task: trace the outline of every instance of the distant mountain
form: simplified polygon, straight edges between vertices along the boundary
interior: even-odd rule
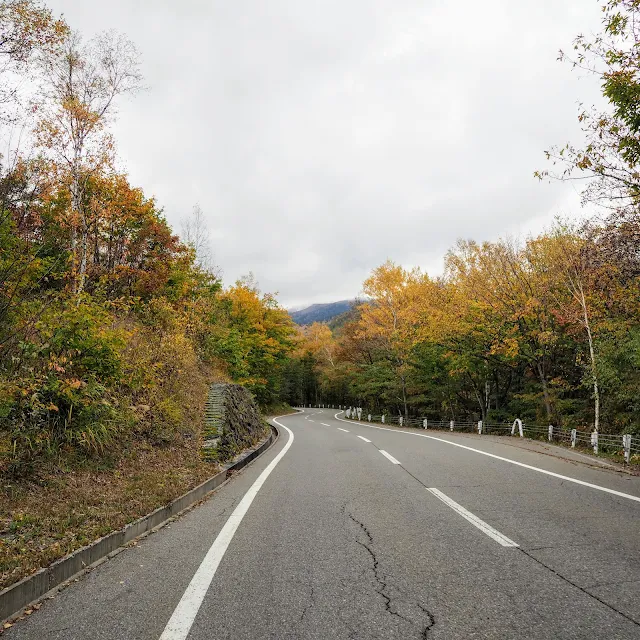
[[[293,311],[289,311],[291,318],[299,325],[309,325],[315,322],[327,322],[336,317],[350,310],[354,306],[355,300],[344,300],[336,302],[321,304],[315,304],[299,310]]]

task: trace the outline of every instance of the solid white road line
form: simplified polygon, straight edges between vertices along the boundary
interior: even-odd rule
[[[274,417],[273,421],[288,432],[289,438],[284,447],[267,467],[263,471],[245,494],[219,533],[193,577],[160,637],[160,640],[185,640],[189,632],[217,569],[237,529],[259,491],[270,474],[287,452],[294,440],[294,433]]]
[[[504,547],[518,547],[519,545],[499,532],[488,524],[467,510],[459,504],[447,496],[436,488],[427,488],[427,490],[488,536],[495,540]]]
[[[365,442],[370,443],[371,443],[371,440],[368,439],[362,436],[357,436],[357,437]]]
[[[517,461],[468,446],[457,443],[441,438],[429,435],[404,431],[403,430],[380,427],[359,422],[360,426],[425,438],[441,442],[464,449],[518,466],[554,477],[563,480],[584,486],[634,501],[640,502],[640,497],[629,494],[560,474]],[[337,416],[344,412],[340,412],[334,416],[337,420],[345,422],[352,423],[352,421],[342,419]]]
[[[398,465],[401,463],[400,462],[387,452],[383,450],[379,450],[381,454],[391,461],[394,464]]]
[[[338,428],[338,430],[348,433],[349,433],[349,431],[345,429],[341,428]]]

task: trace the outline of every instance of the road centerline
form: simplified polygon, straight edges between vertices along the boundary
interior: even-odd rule
[[[349,433],[349,431],[345,429],[341,428],[337,428],[337,429],[346,433]]]
[[[400,465],[400,462],[390,454],[384,450],[379,449],[380,453],[388,459],[394,464],[396,465]]]
[[[365,442],[370,443],[372,441],[362,436],[358,435],[357,437]]]
[[[469,511],[440,491],[435,488],[427,488],[428,491],[457,513],[468,521],[481,531],[504,547],[509,547],[514,548],[519,547],[519,545],[498,531],[490,525]]]

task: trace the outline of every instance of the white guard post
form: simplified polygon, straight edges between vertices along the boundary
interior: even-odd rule
[[[428,428],[428,419],[424,418],[426,419],[423,419],[423,428],[426,429]]]
[[[368,420],[366,421],[371,422],[372,422],[372,415],[370,414],[368,414]]]
[[[450,431],[453,431],[454,429],[454,422],[452,419],[450,422]]]
[[[520,437],[524,437],[523,430],[523,425],[522,421],[518,417],[514,422],[512,426],[511,433],[511,435],[514,435],[516,426],[518,426],[519,431],[519,435]]]
[[[401,415],[399,418],[399,426],[403,426],[403,418]]]
[[[554,429],[553,425],[549,425],[548,430],[548,440],[551,441],[553,440],[553,433]]]
[[[478,423],[478,434],[481,435],[482,433],[482,431],[483,423],[481,419]]]
[[[358,420],[361,420],[362,412],[362,408],[359,407],[357,410],[357,416]]]
[[[577,431],[576,429],[572,429],[571,432],[571,448],[575,448],[576,446],[577,435]]]
[[[632,438],[631,434],[626,434],[622,436],[623,439],[624,457],[626,463],[630,463],[631,445],[631,438]]]
[[[381,417],[381,421],[383,425],[385,422],[385,416],[384,413]]]

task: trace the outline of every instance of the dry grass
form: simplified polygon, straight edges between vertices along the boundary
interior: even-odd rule
[[[216,467],[200,458],[198,437],[169,448],[159,448],[143,444],[119,461],[111,470],[59,472],[38,483],[20,483],[4,484],[0,500],[0,589],[7,586],[81,547],[164,505],[216,473]]]

